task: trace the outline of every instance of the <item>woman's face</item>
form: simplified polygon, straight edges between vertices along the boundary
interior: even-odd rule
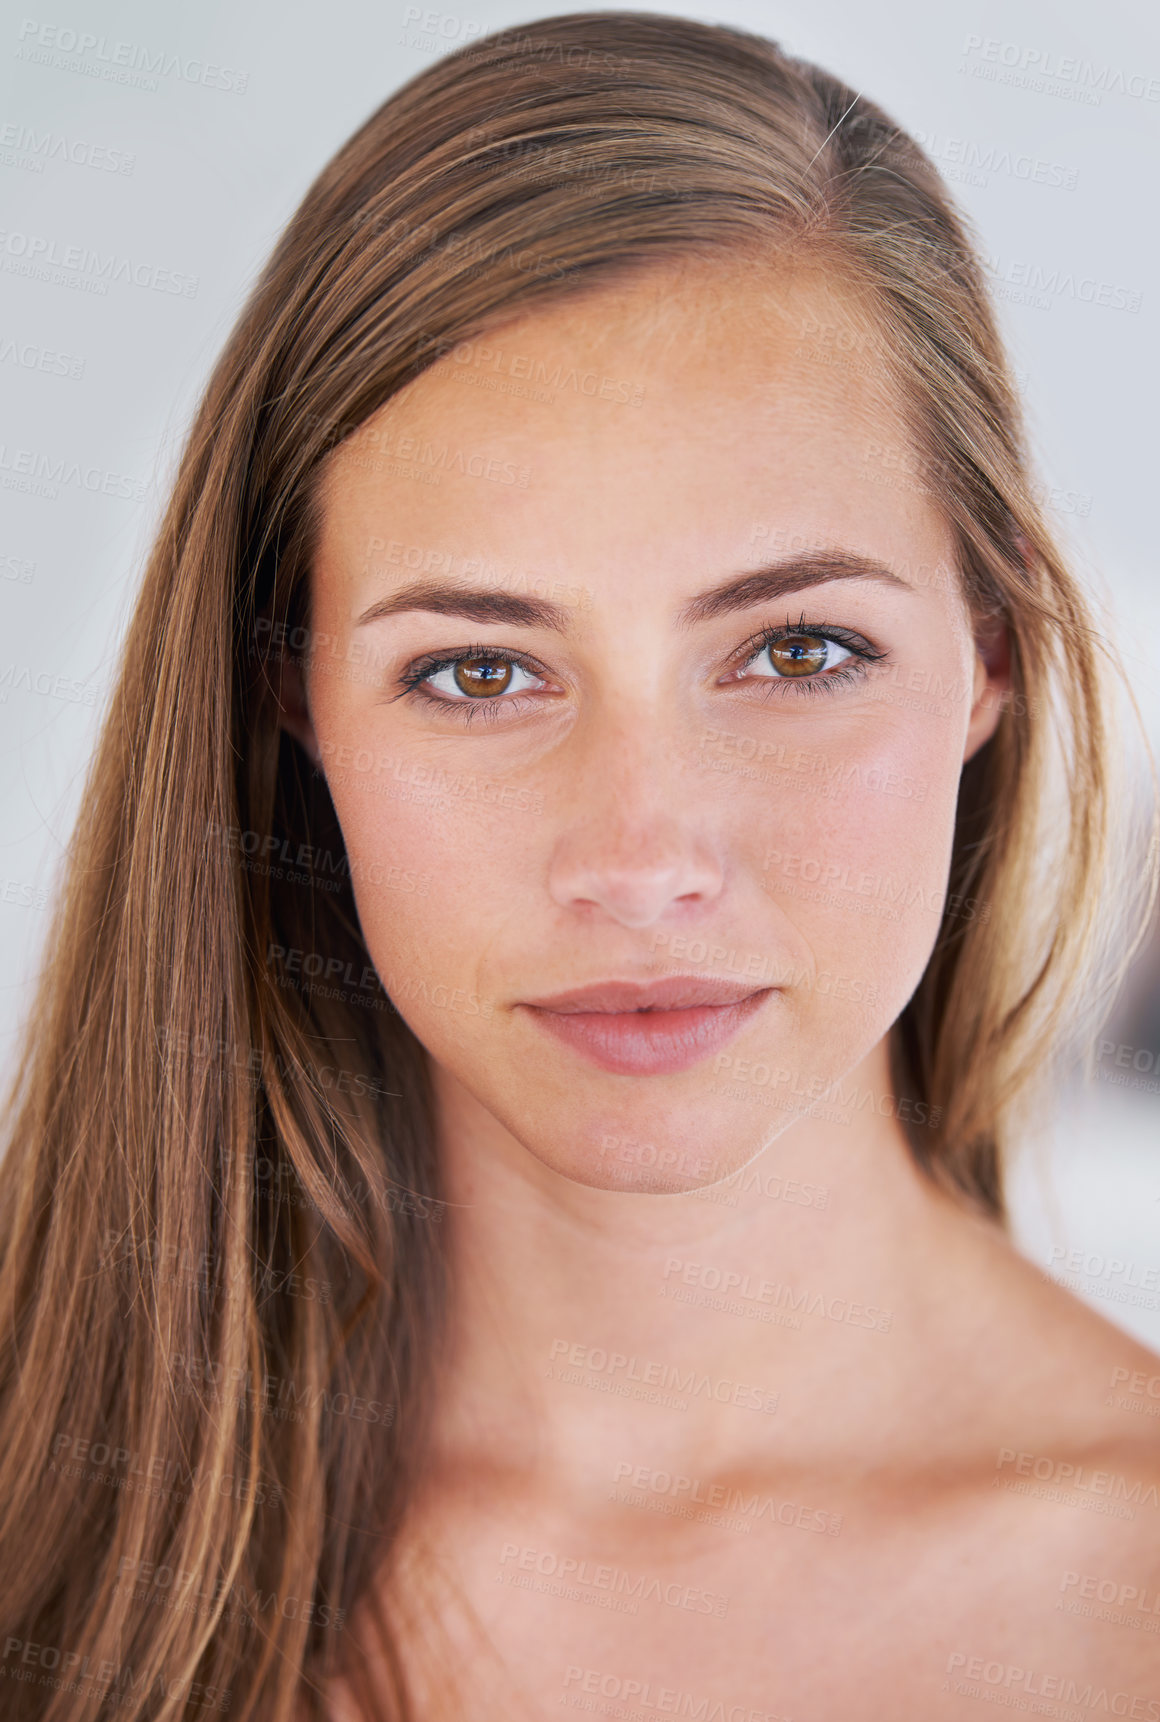
[[[817,279],[690,263],[533,312],[443,356],[333,453],[325,479],[323,524],[313,574],[308,711],[287,718],[325,770],[345,838],[366,945],[387,992],[435,1062],[437,1082],[459,1084],[540,1163],[586,1185],[672,1189],[666,1168],[704,1168],[683,1184],[710,1182],[741,1166],[877,1048],[920,980],[941,920],[961,765],[992,731],[1000,707],[956,586],[951,538],[934,507],[863,321]]]

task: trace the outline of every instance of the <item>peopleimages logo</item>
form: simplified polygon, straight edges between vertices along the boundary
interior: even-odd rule
[[[137,156],[125,151],[49,130],[38,132],[33,127],[7,121],[0,128],[0,149],[8,153],[2,158],[4,165],[15,166],[42,173],[47,160],[125,175],[133,174]]]
[[[698,1722],[790,1722],[790,1718],[775,1712],[725,1700],[683,1689],[667,1687],[650,1678],[635,1677],[600,1669],[569,1665],[565,1672],[560,1702],[574,1708],[596,1710],[605,1715],[635,1719],[654,1714],[694,1719]],[[615,1700],[616,1708],[609,1707]]]
[[[586,1370],[595,1375],[605,1375],[619,1387],[628,1382],[659,1387],[689,1398],[700,1397],[773,1415],[778,1408],[780,1394],[764,1388],[726,1379],[714,1379],[691,1366],[685,1367],[556,1338],[549,1352],[550,1363],[555,1366],[554,1378],[567,1382],[568,1372]],[[623,1381],[615,1380],[624,1371]]]
[[[664,1581],[652,1575],[636,1574],[609,1564],[507,1542],[501,1547],[500,1569],[514,1562],[513,1578],[522,1573],[560,1581],[558,1592],[580,1600],[600,1601],[600,1597],[579,1598],[577,1594],[581,1588],[627,1598],[630,1604],[622,1612],[638,1613],[639,1601],[652,1601],[673,1608],[725,1618],[729,1597],[699,1587]]]
[[[1093,1574],[1083,1574],[1069,1570],[1064,1572],[1060,1585],[1061,1593],[1076,1588],[1080,1597],[1114,1605],[1121,1609],[1131,1608],[1135,1614],[1160,1616],[1160,1591],[1136,1584],[1123,1582]]]
[[[106,36],[26,18],[19,24],[17,59],[75,71],[88,76],[156,91],[158,78],[174,77],[183,82],[233,93],[245,92],[250,74],[174,52],[125,41],[112,41]]]
[[[1107,64],[1100,65],[1076,55],[1064,55],[1054,51],[996,38],[969,34],[962,50],[966,57],[960,70],[989,80],[1029,88],[1098,106],[1104,93],[1115,94],[1151,101],[1160,101],[1160,77],[1122,71]]]
[[[12,448],[0,442],[0,486],[26,491],[54,500],[59,496],[61,488],[68,487],[135,502],[146,501],[148,494],[148,480],[92,466],[82,467],[76,459],[69,460],[41,450]]]
[[[797,1313],[816,1314],[843,1324],[885,1332],[891,1329],[894,1312],[840,1297],[826,1297],[822,1293],[801,1288],[710,1264],[670,1257],[666,1260],[662,1295],[675,1295],[677,1301],[695,1301],[678,1295],[680,1285],[710,1292],[721,1292],[723,1296],[792,1310]],[[674,1275],[679,1277],[676,1287],[671,1283]]]
[[[644,398],[644,385],[621,379],[614,379],[594,370],[580,372],[557,361],[550,370],[548,361],[530,354],[514,352],[488,343],[439,337],[430,341],[429,348],[435,359],[447,357],[457,367],[468,367],[468,374],[481,369],[527,381],[551,391],[549,398],[558,390],[614,402],[640,405]]]
[[[1146,1487],[1140,1479],[1131,1480],[1118,1473],[1091,1469],[1075,1462],[1059,1460],[1049,1456],[1017,1451],[1006,1447],[1000,1449],[996,1461],[996,1472],[1003,1471],[1010,1465],[1019,1476],[1029,1476],[1039,1481],[1054,1484],[1135,1505],[1145,1505],[1160,1510],[1160,1494],[1155,1483],[1149,1483]],[[996,1475],[992,1481],[994,1487],[1002,1480]]]
[[[1027,1708],[1014,1702],[1017,1697],[1030,1695],[1080,1707],[1081,1711],[1095,1711],[1145,1722],[1160,1722],[1160,1700],[1097,1686],[1090,1680],[1080,1681],[1068,1675],[1021,1667],[956,1650],[949,1655],[943,1690],[951,1690],[950,1675],[958,1676],[952,1689],[961,1695],[997,1700],[1002,1692],[1012,1695],[1003,1701],[1010,1708]],[[1059,1711],[1044,1704],[1031,1707],[1045,1714],[1060,1715]]]
[[[30,371],[82,380],[86,362],[82,358],[28,341],[19,341],[0,335],[0,364],[8,364]]]
[[[223,1597],[238,1605],[242,1617],[276,1614],[287,1620],[299,1619],[309,1624],[342,1630],[346,1612],[320,1602],[263,1591],[257,1587],[249,1592],[243,1582],[233,1583],[227,1575],[221,1574],[207,1588],[198,1583],[199,1575],[195,1572],[130,1556],[122,1556],[118,1563],[117,1581],[128,1585],[172,1592],[216,1605]]]
[[[82,682],[66,675],[44,671],[34,672],[30,666],[19,667],[12,663],[0,667],[0,704],[7,703],[10,693],[24,691],[48,697],[91,706],[95,705],[102,690],[98,684]]]
[[[55,281],[105,296],[110,280],[190,299],[197,297],[199,278],[112,252],[104,254],[83,245],[62,245],[56,238],[10,230],[0,230],[0,260],[6,272]]]
[[[143,1668],[136,1672],[131,1664],[117,1664],[107,1660],[96,1661],[91,1655],[65,1647],[7,1636],[0,1661],[0,1677],[101,1700],[104,1706],[118,1706],[151,1693],[164,1702],[162,1708],[172,1714],[177,1705],[184,1714],[188,1705],[225,1713],[230,1708],[232,1690],[203,1683],[187,1676],[171,1677],[162,1670],[152,1673]],[[150,1705],[148,1713],[155,1713],[158,1706]]]
[[[987,175],[994,173],[1036,184],[1071,190],[1078,184],[1078,170],[1025,153],[1014,152],[1000,145],[916,130],[912,134],[914,141],[930,158],[938,163],[946,177],[981,186],[988,185]]]
[[[995,296],[1048,309],[1054,298],[1068,299],[1101,307],[1138,313],[1142,303],[1141,290],[1076,274],[1057,265],[1050,267],[1025,259],[1005,259],[997,255],[983,257],[983,267],[990,279]]]
[[[635,1505],[634,1500],[621,1501],[618,1489],[622,1484],[626,1495],[663,1497],[668,1502],[688,1504],[744,1515],[750,1523],[767,1519],[770,1523],[797,1528],[818,1534],[840,1535],[843,1516],[826,1509],[815,1508],[755,1492],[747,1494],[745,1490],[622,1460],[615,1467],[613,1482],[617,1486],[611,1498],[623,1504]]]

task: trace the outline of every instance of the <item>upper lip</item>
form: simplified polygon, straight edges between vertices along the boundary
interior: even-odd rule
[[[522,1001],[533,1007],[565,1014],[588,1012],[618,1013],[648,1010],[673,1010],[700,1006],[735,1004],[766,988],[696,975],[675,975],[654,982],[608,981],[595,983],[550,996]]]

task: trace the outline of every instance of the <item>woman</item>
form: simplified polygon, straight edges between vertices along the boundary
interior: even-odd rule
[[[931,166],[870,102],[755,35],[647,13],[550,18],[450,56],[399,90],[335,156],[292,219],[209,384],[149,567],[85,804],[4,1161],[5,1712],[13,1717],[539,1717],[562,1706],[620,1716],[969,1717],[980,1698],[1047,1714],[1160,1716],[1157,1611],[1133,1631],[1084,1600],[1112,1579],[1140,1612],[1160,1589],[1160,1465],[1153,1436],[1108,1391],[1156,1359],[1019,1258],[1004,1233],[1003,1156],[1077,1004],[1090,1007],[1109,928],[1110,756],[1099,638],[1032,498],[1016,403],[974,255]]]

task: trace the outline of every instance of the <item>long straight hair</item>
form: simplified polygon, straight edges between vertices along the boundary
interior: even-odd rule
[[[1017,1106],[1049,1059],[1106,943],[1110,818],[1109,731],[1098,628],[1037,507],[1012,383],[972,244],[928,159],[878,108],[834,78],[747,31],[661,15],[595,11],[542,20],[449,54],[395,92],[326,165],[282,235],[209,380],[148,565],[79,818],[14,1095],[0,1185],[0,1564],[7,1717],[135,1722],[227,1708],[237,1722],[322,1715],[318,1681],[360,1664],[344,1619],[370,1593],[417,1476],[445,1298],[440,1191],[425,1052],[391,1003],[407,979],[375,975],[360,933],[345,850],[325,781],[278,725],[278,653],[309,637],[308,573],[327,454],[434,359],[514,315],[684,256],[818,263],[870,311],[932,492],[954,535],[962,590],[975,621],[1007,626],[1014,682],[993,737],[964,768],[945,913],[930,964],[891,1037],[897,1080],[941,1122],[915,1132],[911,1150],[933,1178],[1002,1223],[1002,1153]],[[390,1619],[381,1622],[393,1675],[366,1713],[399,1719],[410,1713]]]

